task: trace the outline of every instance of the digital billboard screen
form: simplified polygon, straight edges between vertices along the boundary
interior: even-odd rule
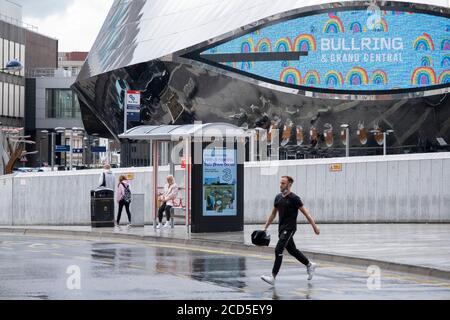
[[[225,148],[207,148],[203,150],[203,216],[237,216],[236,198],[237,176],[236,150]]]
[[[261,61],[219,62],[224,67],[249,76],[286,86],[321,91],[321,89],[346,92],[407,89],[413,91],[436,86],[443,87],[450,86],[450,21],[447,17],[418,12],[394,11],[379,11],[375,17],[372,11],[351,9],[353,10],[333,11],[281,20],[239,37],[211,47],[204,51],[200,55],[284,52],[307,52],[307,56],[301,56],[296,60],[274,61]]]

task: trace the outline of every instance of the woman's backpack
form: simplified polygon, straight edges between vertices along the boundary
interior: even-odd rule
[[[122,196],[122,200],[123,200],[128,203],[132,202],[131,201],[131,192],[129,186],[122,183],[122,184],[124,188],[124,195]]]

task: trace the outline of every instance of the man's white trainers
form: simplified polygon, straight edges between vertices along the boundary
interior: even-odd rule
[[[170,226],[170,222],[168,220],[164,225],[163,227],[165,228]]]
[[[160,229],[161,227],[161,223],[158,223],[156,227],[156,229]]]
[[[311,261],[307,267],[308,279],[309,280],[311,280],[313,278],[316,266],[316,263],[312,262]]]
[[[271,275],[269,276],[261,276],[261,279],[267,283],[271,285],[274,285],[275,283],[275,278]]]

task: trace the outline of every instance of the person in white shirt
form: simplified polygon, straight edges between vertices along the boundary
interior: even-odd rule
[[[98,182],[100,187],[103,187],[111,189],[114,191],[115,187],[115,178],[113,173],[109,164],[105,164],[103,168],[104,169],[102,173],[100,174]]]
[[[167,178],[167,183],[164,187],[164,193],[159,195],[159,200],[161,201],[161,205],[158,211],[158,222],[157,229],[161,228],[161,226],[163,215],[164,210],[166,214],[166,222],[163,227],[168,227],[170,223],[171,213],[171,209],[174,205],[174,200],[177,196],[178,191],[178,187],[173,176],[168,174]]]

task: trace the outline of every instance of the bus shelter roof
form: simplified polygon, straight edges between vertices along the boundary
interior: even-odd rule
[[[205,124],[170,125],[146,125],[138,126],[128,130],[123,134],[119,135],[120,139],[141,140],[175,141],[185,137],[208,139],[212,138],[229,137],[240,138],[249,136],[245,129],[226,123],[207,123]]]

